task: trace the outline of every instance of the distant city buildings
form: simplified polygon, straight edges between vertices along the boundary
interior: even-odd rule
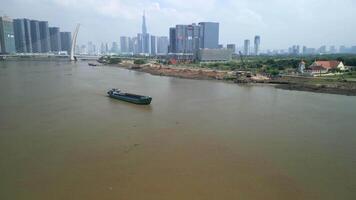
[[[192,59],[215,60],[216,55],[223,55],[228,51],[234,53],[241,51],[246,55],[296,55],[341,54],[356,54],[356,46],[347,46],[343,45],[338,47],[334,45],[329,46],[323,45],[317,48],[297,45],[297,44],[285,49],[281,49],[261,50],[261,36],[255,35],[252,45],[249,39],[244,40],[243,45],[227,44],[224,49],[224,45],[219,43],[219,23],[215,22],[204,22],[188,24],[179,24],[173,27],[169,28],[169,37],[165,36],[150,35],[147,28],[146,13],[142,14],[142,25],[140,33],[133,37],[121,36],[118,42],[102,43],[97,46],[91,42],[78,46],[77,51],[82,54],[96,55],[101,54],[120,54],[151,56],[158,56],[169,55],[170,57],[182,59]],[[41,21],[23,18],[13,20],[8,17],[0,17],[0,51],[2,54],[19,53],[29,54],[34,53],[60,53],[65,52],[70,53],[71,47],[71,32],[60,32],[60,27],[49,27],[48,21]],[[200,51],[204,49],[213,49],[210,51]],[[221,50],[220,52],[214,50]]]
[[[59,27],[49,27],[48,21],[39,21],[25,18],[12,20],[11,18],[7,17],[0,17],[0,42],[1,53],[7,54],[10,53],[24,53],[28,54],[35,53],[48,53],[53,52],[58,53],[62,51],[69,53],[71,45],[71,32],[60,32]]]
[[[120,49],[121,54],[137,54],[149,56],[148,55],[154,56],[157,55],[167,54],[168,50],[168,38],[163,36],[157,36],[151,35],[148,33],[146,21],[146,17],[145,12],[142,17],[142,26],[141,33],[138,33],[136,37],[121,36],[120,39]]]

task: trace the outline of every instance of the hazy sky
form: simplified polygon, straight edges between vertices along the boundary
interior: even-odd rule
[[[5,14],[13,18],[31,18],[41,20],[48,20],[51,26],[58,26],[64,31],[73,31],[77,22],[82,24],[78,37],[80,44],[88,41],[99,42],[106,42],[119,41],[119,37],[125,35],[134,35],[141,30],[142,12],[146,9],[148,32],[154,35],[163,35],[168,36],[168,28],[177,24],[188,24],[203,21],[213,21],[220,22],[220,43],[235,43],[240,47],[245,39],[253,39],[254,35],[261,35],[262,49],[277,48],[286,48],[291,45],[296,44],[318,47],[323,44],[330,45],[356,45],[356,0],[0,0],[0,15]]]

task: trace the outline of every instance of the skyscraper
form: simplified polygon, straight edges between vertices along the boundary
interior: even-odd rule
[[[136,49],[138,54],[139,53],[143,53],[143,38],[141,33],[138,33],[136,39],[137,37]]]
[[[41,52],[41,48],[40,33],[39,22],[35,20],[31,20],[30,22],[31,30],[31,36],[32,48],[32,52],[35,53],[39,53]]]
[[[111,48],[111,53],[117,54],[119,52],[119,48],[117,42],[113,42]]]
[[[161,37],[157,37],[157,54],[160,55],[166,55],[168,52],[168,37],[162,36]]]
[[[50,37],[49,33],[48,22],[46,21],[41,21],[39,22],[40,34],[41,48],[41,52],[43,53],[47,53],[51,50],[50,41]]]
[[[156,55],[157,52],[156,47],[156,37],[155,36],[151,36],[151,50],[150,54],[152,55]]]
[[[244,43],[244,55],[250,55],[250,40],[245,40]]]
[[[227,44],[227,49],[230,49],[234,54],[236,51],[236,45],[234,44]]]
[[[187,39],[187,25],[176,25],[176,51],[173,53],[187,53],[186,47]]]
[[[61,51],[65,51],[69,54],[70,54],[71,48],[71,32],[60,32],[61,49]],[[93,50],[92,47],[87,47],[91,49],[87,51],[90,51],[91,54]]]
[[[171,27],[169,30],[169,53],[176,53],[176,29],[175,27]]]
[[[106,52],[105,49],[106,51],[104,43],[101,43],[100,48],[100,52],[102,55],[106,54]]]
[[[142,34],[142,51],[141,53],[149,54],[150,52],[150,35],[148,34]]]
[[[254,55],[259,55],[260,47],[260,36],[255,36],[254,41]]]
[[[215,49],[219,48],[219,23],[211,22],[202,22],[197,25],[193,23],[194,24],[188,25],[176,25],[176,27],[170,28],[169,32],[170,36],[169,41],[169,52],[172,53],[195,54],[201,48],[211,49]]]
[[[50,44],[52,53],[53,52],[57,52],[61,51],[61,42],[60,29],[57,27],[49,27],[50,39]]]
[[[141,47],[142,48],[140,52],[141,53],[149,54],[150,49],[149,48],[150,44],[149,43],[150,37],[148,33],[147,34],[147,29],[146,22],[145,11],[143,14],[142,21],[143,19],[142,26],[141,43],[142,44]]]
[[[142,18],[142,32],[141,33],[143,34],[147,34],[147,28],[146,24],[145,11],[144,12]]]
[[[13,26],[13,20],[8,17],[0,17],[0,52],[5,54],[10,53],[14,53],[16,52],[15,47],[14,33]]]
[[[126,52],[130,53],[134,53],[134,45],[135,47],[134,41],[135,43],[134,38],[128,37],[127,41],[128,39],[128,51]]]
[[[199,50],[200,42],[200,26],[196,25],[197,24],[193,24],[191,25],[176,25],[176,32],[175,30],[176,36],[176,45],[175,43],[176,51],[173,53],[179,53],[190,54],[195,53]]]
[[[219,45],[219,23],[213,22],[201,22],[199,23],[200,29],[200,48],[217,49]]]
[[[16,52],[21,53],[26,53],[27,51],[26,42],[25,33],[25,29],[24,20],[22,19],[14,19],[13,22],[15,41]]]
[[[128,53],[129,51],[128,52],[129,41],[128,37],[124,36],[120,37],[120,48],[122,53]]]

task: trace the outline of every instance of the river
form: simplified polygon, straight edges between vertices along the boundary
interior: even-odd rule
[[[242,86],[216,81],[191,80],[156,76],[114,67],[89,67],[86,62],[71,63],[64,61],[1,61],[0,69],[0,199],[22,200],[93,199],[154,200],[209,199],[288,200],[300,199],[313,200],[356,199],[356,97],[283,90],[268,86]],[[106,97],[106,90],[115,87],[130,92],[153,96],[151,106],[139,106]]]

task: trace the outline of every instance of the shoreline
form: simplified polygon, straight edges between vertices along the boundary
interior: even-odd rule
[[[231,83],[235,83],[239,85],[268,85],[279,89],[310,92],[316,93],[333,94],[351,96],[356,96],[356,82],[343,82],[336,80],[318,80],[317,78],[295,77],[281,77],[273,79],[260,75],[254,76],[250,78],[244,78],[240,83],[236,83],[237,79],[233,71],[227,71],[215,70],[200,68],[178,67],[171,67],[163,65],[154,65],[150,64],[142,65],[135,65],[131,63],[121,63],[116,65],[121,68],[142,72],[157,76],[163,76],[187,79],[202,80],[216,80]]]

